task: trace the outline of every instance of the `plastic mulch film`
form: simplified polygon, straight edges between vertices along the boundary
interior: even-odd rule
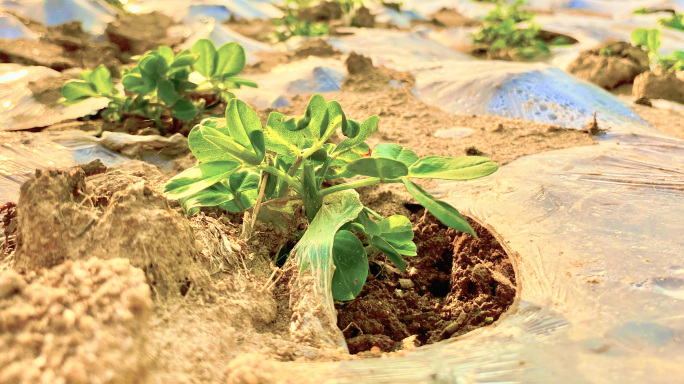
[[[8,13],[4,13],[0,11],[0,39],[14,39],[19,38],[35,40],[39,39],[39,36],[31,31],[20,21],[14,16]]]
[[[177,20],[194,16],[200,16],[210,18],[215,18],[218,22],[226,16],[226,10],[229,17],[252,19],[254,18],[265,19],[282,17],[283,13],[275,5],[268,1],[242,0],[232,0],[228,1],[212,0],[194,0],[190,8],[188,0],[137,0],[128,7],[142,13],[156,11],[161,12]]]
[[[78,20],[82,21],[84,30],[97,35],[103,33],[107,23],[113,21],[115,12],[110,6],[103,1],[77,0],[5,0],[0,2],[0,10],[9,10],[26,17],[29,17],[46,25],[56,25],[74,20]]]
[[[108,99],[90,99],[72,106],[65,107],[60,105],[46,105],[36,101],[30,88],[29,83],[45,77],[53,77],[60,76],[60,73],[49,68],[37,66],[24,66],[16,64],[0,64],[0,131],[25,129],[48,126],[69,119],[73,119],[86,116],[107,106]]]

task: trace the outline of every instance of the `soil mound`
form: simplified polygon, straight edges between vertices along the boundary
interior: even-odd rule
[[[632,83],[638,75],[649,70],[649,58],[645,51],[626,42],[616,41],[604,43],[593,49],[582,52],[568,67],[568,71],[578,77],[591,82],[606,89],[613,89],[621,85]]]
[[[149,362],[145,349],[146,339],[145,335],[152,306],[149,289],[143,273],[124,259],[103,260],[92,258],[86,261],[68,261],[55,268],[21,276],[13,271],[0,272],[0,382],[7,383],[110,383],[139,382],[147,373]]]
[[[104,31],[109,40],[118,46],[122,52],[128,52],[133,55],[138,55],[154,49],[161,45],[173,46],[182,42],[182,38],[171,38],[167,36],[167,29],[175,23],[171,18],[163,14],[156,12],[144,14],[117,14],[116,20],[108,25]]]
[[[160,192],[160,181],[164,178],[155,167],[134,162],[139,165],[138,169],[128,170],[112,169],[103,174],[94,175],[86,180],[86,173],[79,167],[63,170],[36,171],[36,175],[22,186],[18,207],[18,232],[15,269],[31,271],[55,266],[67,260],[87,259],[93,257],[108,259],[121,257],[130,259],[131,264],[143,270],[153,291],[162,298],[183,295],[192,289],[196,293],[206,293],[210,286],[208,274],[197,266],[194,261],[197,253],[194,236],[187,219],[169,207],[167,202]]]
[[[323,1],[311,7],[303,9],[298,12],[298,18],[301,20],[307,20],[313,22],[328,22],[340,19],[343,15],[343,11],[341,6],[338,2],[330,1]]]
[[[684,104],[684,82],[673,73],[659,67],[654,70],[646,72],[640,75],[634,80],[633,95],[635,100],[664,99]]]
[[[462,15],[454,9],[450,8],[443,8],[438,11],[432,15],[431,19],[432,23],[440,27],[452,28],[469,27],[476,27],[482,24],[477,20],[468,18]]]
[[[332,45],[324,40],[320,39],[314,39],[310,40],[305,40],[300,48],[295,51],[295,57],[301,58],[305,58],[311,56],[326,57],[333,56],[339,53]]]

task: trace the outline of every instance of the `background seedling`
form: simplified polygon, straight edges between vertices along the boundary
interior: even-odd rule
[[[385,183],[401,183],[414,198],[445,225],[475,235],[467,221],[456,209],[432,196],[413,181],[422,178],[457,180],[466,180],[486,176],[497,170],[497,164],[484,157],[447,157],[429,156],[421,159],[411,150],[395,144],[380,144],[371,151],[365,141],[378,129],[379,117],[372,116],[362,122],[347,119],[338,102],[325,100],[321,95],[313,95],[303,116],[290,117],[273,111],[263,127],[256,113],[241,100],[231,99],[224,119],[216,118],[205,119],[192,130],[188,138],[190,147],[200,164],[172,178],[165,188],[165,195],[180,202],[188,214],[196,213],[202,207],[218,207],[233,212],[240,212],[259,205],[285,204],[296,197],[304,208],[310,227],[292,252],[309,255],[300,261],[300,269],[307,269],[313,265],[324,270],[335,266],[331,289],[335,300],[350,300],[357,296],[363,287],[368,271],[368,249],[377,249],[386,255],[398,268],[405,270],[406,266],[402,256],[416,256],[411,222],[405,216],[397,215],[384,218],[361,204],[355,189]],[[345,138],[337,146],[327,141],[338,129]]]
[[[680,50],[675,50],[666,55],[662,55],[658,52],[661,45],[661,31],[656,28],[649,29],[645,28],[638,28],[632,32],[631,39],[634,45],[639,46],[646,50],[652,63],[670,71],[680,71],[684,70],[684,51]]]
[[[235,96],[231,91],[242,86],[256,87],[256,83],[236,76],[243,70],[246,61],[244,48],[235,42],[227,43],[217,49],[209,39],[201,39],[196,42],[191,50],[185,50],[175,54],[170,47],[163,46],[141,57],[135,67],[125,70],[122,82],[125,92],[122,92],[114,86],[110,72],[102,65],[91,71],[84,71],[79,75],[80,80],[67,83],[62,90],[65,104],[74,104],[92,97],[108,98],[111,102],[102,114],[109,121],[119,121],[130,115],[139,116],[153,120],[159,128],[163,128],[162,119],[169,118],[182,122],[190,122],[202,114],[203,109],[215,107],[220,100],[226,103]],[[197,83],[190,80],[190,75],[194,70],[202,80]],[[212,97],[195,97],[204,93]]]

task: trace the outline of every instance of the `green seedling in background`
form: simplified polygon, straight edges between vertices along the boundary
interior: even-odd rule
[[[671,14],[667,17],[658,18],[658,23],[663,27],[677,30],[684,31],[684,14],[679,13],[675,12],[667,12]],[[651,10],[645,7],[639,8],[632,12],[635,15],[645,15],[660,12],[662,11],[657,10]]]
[[[339,103],[325,100],[322,95],[314,95],[309,102],[304,115],[292,118],[273,111],[263,127],[257,115],[249,106],[239,99],[230,100],[224,119],[216,118],[205,119],[192,130],[188,138],[190,148],[200,163],[171,179],[165,187],[167,197],[178,200],[188,214],[195,214],[202,207],[217,207],[232,212],[241,212],[255,206],[252,217],[257,219],[260,205],[286,206],[293,201],[302,202],[310,227],[293,251],[310,254],[300,269],[314,262],[319,268],[336,267],[332,281],[332,293],[335,300],[351,300],[360,293],[368,273],[368,251],[383,252],[399,268],[405,271],[406,265],[402,257],[416,255],[411,222],[405,216],[395,215],[384,218],[361,204],[355,189],[385,183],[400,183],[422,205],[446,226],[475,235],[467,221],[456,209],[432,196],[414,183],[416,179],[468,180],[489,175],[497,170],[497,164],[484,157],[418,157],[413,151],[395,144],[379,144],[371,151],[365,141],[378,129],[379,117],[372,116],[362,122],[347,119]],[[338,130],[345,138],[337,146],[327,141]]]
[[[220,101],[227,103],[236,96],[230,91],[245,86],[256,87],[255,83],[237,76],[245,66],[245,52],[242,46],[233,42],[225,44],[217,49],[209,39],[201,39],[196,42],[191,50],[186,50],[176,53],[169,47],[163,46],[142,56],[135,67],[125,70],[122,82],[125,92],[122,92],[114,86],[110,73],[102,64],[91,71],[84,71],[79,75],[80,80],[67,83],[61,91],[66,104],[74,104],[90,98],[107,98],[111,101],[102,116],[111,121],[120,121],[126,116],[135,115],[153,120],[162,129],[162,119],[169,117],[181,122],[188,122],[200,117],[204,109],[213,107]],[[203,93],[213,94],[213,105],[207,105],[204,98],[192,96]],[[189,78],[194,70],[202,81],[194,82]]]
[[[562,37],[548,44],[541,38],[541,27],[531,22],[535,16],[533,12],[521,10],[520,7],[527,4],[524,0],[517,0],[506,6],[501,3],[484,18],[481,30],[471,36],[473,43],[477,46],[485,47],[488,58],[495,59],[517,59],[530,60],[540,55],[550,53],[550,46],[568,44]]]
[[[641,47],[647,51],[651,62],[669,71],[680,71],[684,70],[684,51],[680,50],[675,50],[669,54],[665,55],[661,55],[659,51],[661,44],[661,37],[662,33],[659,29],[655,28],[650,29],[646,28],[638,28],[632,32],[631,39],[633,44]]]
[[[280,28],[274,31],[274,36],[277,41],[285,41],[295,36],[312,37],[318,37],[328,35],[330,31],[328,25],[323,22],[313,22],[309,20],[303,20],[298,17],[298,12],[312,7],[317,2],[313,0],[286,0],[285,6],[286,14],[282,19],[274,19],[271,21],[273,25]],[[344,15],[348,16],[350,21],[354,14],[359,8],[364,6],[363,0],[333,0],[338,3]]]

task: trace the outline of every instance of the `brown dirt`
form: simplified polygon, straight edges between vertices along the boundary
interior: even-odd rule
[[[147,339],[145,335],[152,306],[149,287],[141,270],[130,265],[128,260],[117,258],[106,260],[92,258],[86,261],[69,261],[49,270],[45,269],[22,276],[11,270],[0,272],[0,383],[111,383],[138,382],[147,375],[149,361],[146,352]]]
[[[673,73],[658,67],[655,70],[646,72],[636,77],[633,88],[633,96],[635,100],[642,99],[664,99],[684,104],[684,82]]]
[[[408,271],[402,272],[397,269],[383,256],[377,256],[371,260],[371,274],[360,296],[351,302],[338,304],[338,325],[344,332],[351,353],[369,351],[374,347],[385,352],[407,349],[461,335],[479,327],[490,324],[506,311],[515,298],[516,286],[514,270],[508,257],[496,239],[483,227],[471,222],[479,238],[449,229],[440,223],[430,214],[403,195],[397,195],[387,190],[380,192],[366,189],[362,195],[365,204],[388,215],[398,213],[407,215],[414,224],[415,241],[418,248],[418,256],[406,258]]]
[[[649,58],[645,51],[626,42],[616,41],[608,41],[593,49],[582,52],[569,66],[567,70],[571,73],[578,77],[586,80],[606,89],[613,89],[621,85],[632,83],[636,76],[649,70]],[[610,55],[601,55],[601,52],[608,52]]]
[[[167,36],[167,29],[175,23],[171,18],[163,14],[156,12],[145,14],[126,14],[118,13],[115,21],[109,24],[105,29],[105,33],[108,39],[119,47],[122,52],[127,52],[133,55],[139,55],[156,48],[161,45],[173,46],[182,42],[183,38],[179,37],[172,38]]]
[[[376,25],[375,18],[368,8],[364,7],[360,7],[360,8],[356,10],[351,22],[352,27],[365,28],[374,28]]]
[[[36,175],[22,186],[18,206],[18,230],[15,268],[20,271],[33,271],[58,265],[67,260],[76,260],[97,257],[104,259],[123,257],[130,259],[132,265],[143,269],[154,292],[161,297],[183,296],[192,288],[196,294],[210,294],[208,275],[196,266],[195,257],[198,253],[191,228],[183,217],[169,208],[166,200],[158,191],[164,178],[156,168],[140,162],[139,170],[123,171],[113,168],[102,174],[93,175],[86,183],[86,174],[81,167],[64,170],[36,171]]]
[[[640,105],[631,105],[632,109],[642,118],[661,131],[665,133],[680,139],[684,139],[684,115],[683,111],[663,109],[651,107]]]
[[[441,156],[458,156],[465,155],[468,148],[475,148],[501,165],[506,164],[520,157],[551,150],[580,146],[591,145],[595,143],[591,135],[575,130],[561,128],[553,125],[493,116],[456,115],[428,105],[416,99],[409,89],[357,80],[352,77],[345,84],[343,90],[324,94],[327,100],[336,100],[341,104],[348,118],[360,120],[377,113],[380,117],[380,124],[377,133],[368,140],[371,147],[382,142],[391,142],[410,147],[420,156],[436,155]],[[292,97],[292,104],[287,107],[278,108],[277,111],[287,115],[298,115],[303,111],[310,97],[306,94]],[[464,137],[457,137],[449,135],[450,129],[463,128],[472,133]],[[261,119],[265,121],[271,109],[259,110]],[[398,82],[402,79],[402,75],[395,74],[393,79]],[[393,73],[388,71],[385,78],[390,79]],[[587,116],[587,122],[591,121],[591,116]],[[403,79],[408,80],[403,73]],[[360,91],[365,88],[370,90]]]
[[[454,9],[450,8],[442,8],[431,16],[431,22],[435,25],[439,27],[451,28],[472,27],[476,27],[482,24],[480,21],[463,16],[459,12]]]
[[[100,64],[104,64],[117,76],[122,58],[118,47],[110,42],[93,42],[90,37],[82,28],[81,21],[74,21],[54,26],[45,26],[35,20],[17,15],[13,15],[31,30],[41,36],[39,41],[23,39],[16,39],[8,40],[0,39],[0,62],[10,62],[27,65],[39,65],[46,66],[59,71],[63,71],[70,68],[93,68]]]
[[[343,14],[343,10],[339,3],[332,1],[323,1],[313,6],[299,11],[298,12],[298,18],[301,20],[308,20],[312,22],[328,22],[342,18]]]
[[[261,19],[237,19],[232,17],[224,23],[238,33],[242,35],[258,41],[269,43],[272,42],[274,26],[272,24],[269,20]]]

